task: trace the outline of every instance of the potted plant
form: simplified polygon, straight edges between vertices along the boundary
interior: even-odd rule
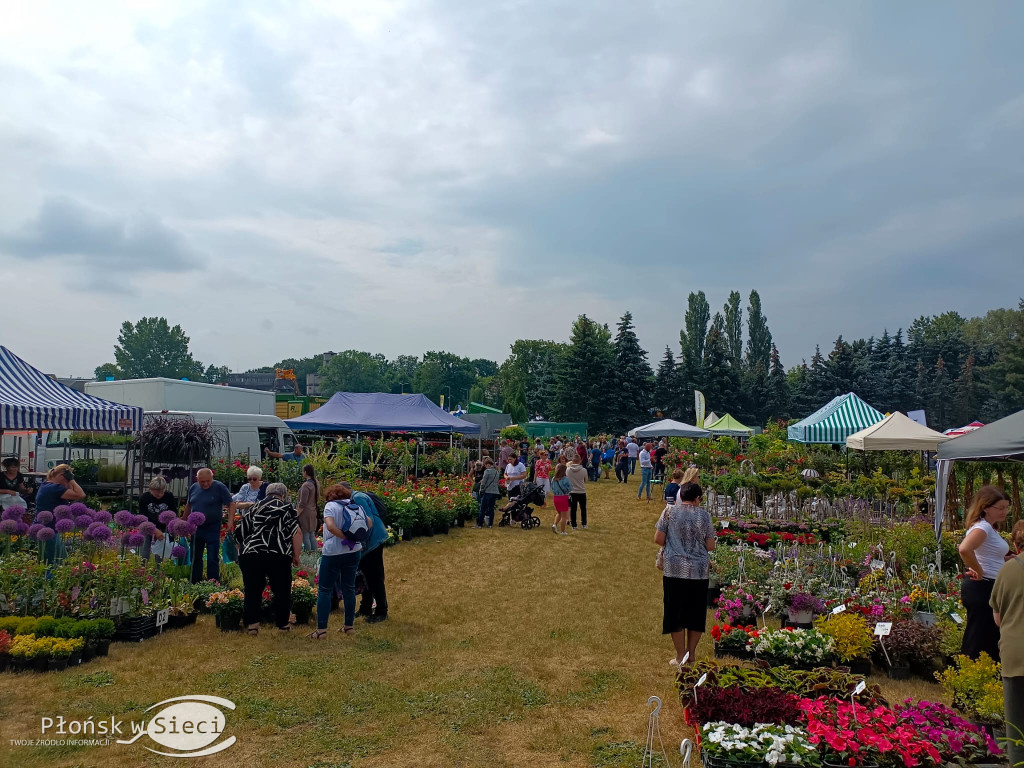
[[[810,668],[822,666],[830,666],[835,657],[835,645],[831,638],[814,629],[764,629],[748,641],[748,647],[755,655],[776,663],[792,666]]]
[[[835,647],[835,657],[839,663],[847,666],[853,673],[865,675],[870,673],[871,665],[870,656],[874,640],[871,626],[861,615],[847,612],[819,617],[814,625],[817,630],[833,640]]]
[[[237,589],[231,589],[213,593],[207,598],[206,605],[215,615],[218,619],[218,624],[222,632],[239,631],[241,626],[244,598],[243,593]]]
[[[47,642],[48,654],[47,669],[53,671],[59,671],[67,668],[70,658],[74,653],[80,652],[84,642],[80,639],[44,638]]]
[[[719,721],[704,724],[701,728],[701,759],[706,768],[729,768],[733,766],[798,765],[816,768],[821,765],[820,753],[805,729],[790,725],[758,724],[750,727]]]
[[[941,703],[906,699],[896,710],[897,715],[916,729],[922,738],[932,742],[940,752],[944,763],[965,766],[999,762],[1002,751],[993,737],[986,729],[959,716],[950,708]]]
[[[909,602],[914,612],[914,620],[926,626],[932,626],[937,623],[938,617],[934,610],[935,599],[933,594],[924,590],[919,587],[915,587],[911,592],[909,596]]]
[[[969,718],[987,729],[1002,725],[1004,716],[1003,705],[1003,688],[1000,665],[984,652],[975,661],[961,654],[955,657],[953,666],[934,675],[952,700],[953,707],[962,712]]]
[[[37,638],[33,634],[15,636],[11,644],[10,651],[12,659],[12,665],[15,670],[35,669],[39,671],[46,671],[49,654],[49,648],[44,638]]]
[[[743,627],[726,624],[724,625],[716,625],[712,628],[711,632],[715,645],[715,656],[721,656],[728,655],[743,659],[751,657],[751,653],[748,649],[748,642],[752,635],[757,636],[756,627]]]
[[[754,618],[755,614],[764,613],[764,603],[744,586],[738,585],[722,588],[717,604],[715,615],[716,619],[725,621],[731,624],[748,621]]]
[[[116,629],[114,623],[109,619],[102,618],[94,620],[92,632],[95,644],[95,655],[103,657],[108,655],[110,643],[115,633]]]
[[[880,640],[880,645],[885,648],[876,652],[876,659],[887,664],[889,677],[898,680],[910,678],[912,662],[931,661],[938,654],[939,642],[939,632],[937,627],[927,627],[911,620],[901,620],[893,623],[890,634]]]
[[[806,592],[794,592],[789,598],[788,604],[789,620],[794,624],[801,626],[810,625],[815,614],[823,612],[825,608],[824,600]]]
[[[317,600],[317,592],[306,578],[300,578],[293,579],[291,593],[291,604],[296,623],[302,625],[308,624]]]

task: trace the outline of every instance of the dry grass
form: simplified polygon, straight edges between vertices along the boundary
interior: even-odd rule
[[[137,646],[113,645],[110,656],[66,673],[0,675],[0,764],[24,766],[148,766],[168,763],[139,745],[71,748],[11,748],[9,738],[38,738],[41,717],[140,716],[145,707],[168,697],[201,693],[220,695],[238,704],[228,719],[228,731],[238,737],[237,745],[218,755],[188,761],[194,766],[389,766],[637,766],[646,731],[646,699],[653,694],[663,698],[662,731],[667,749],[689,735],[674,697],[670,641],[660,635],[661,575],[654,567],[653,527],[661,505],[635,501],[636,483],[624,489],[611,480],[590,487],[591,528],[562,538],[550,534],[550,511],[543,511],[541,529],[457,529],[449,535],[400,545],[386,553],[392,620],[380,625],[357,624],[358,636],[349,639],[332,632],[327,642],[311,643],[301,635],[279,636],[266,631],[257,638],[219,632],[207,616],[193,628],[149,640]],[[941,696],[937,685],[922,682],[888,683],[882,685],[891,699]],[[707,637],[700,655],[711,655]]]

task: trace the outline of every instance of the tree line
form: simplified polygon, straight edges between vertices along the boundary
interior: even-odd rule
[[[993,309],[981,317],[965,318],[954,312],[916,318],[907,328],[851,341],[840,336],[826,355],[817,347],[812,356],[786,368],[771,333],[756,289],[743,304],[740,292],[732,291],[720,311],[713,312],[703,290],[689,293],[677,349],[667,346],[655,369],[638,339],[630,311],[625,312],[613,329],[583,314],[573,322],[567,342],[521,338],[513,343],[505,362],[465,357],[441,350],[393,358],[357,350],[288,359],[247,372],[271,372],[276,368],[293,368],[304,391],[307,373],[320,374],[320,393],[326,396],[338,391],[423,393],[438,403],[442,394],[451,405],[473,401],[504,410],[518,423],[533,418],[587,423],[590,430],[620,432],[662,416],[694,423],[694,390],[703,391],[710,411],[729,413],[751,426],[806,416],[839,394],[853,391],[882,412],[924,409],[931,427],[942,430],[978,419],[987,422],[1024,408],[1024,299],[1015,309]],[[135,324],[124,322],[115,347],[115,362],[97,367],[96,378],[182,377],[222,384],[231,372],[226,366],[204,365],[192,357],[186,332],[162,318],[143,318]]]

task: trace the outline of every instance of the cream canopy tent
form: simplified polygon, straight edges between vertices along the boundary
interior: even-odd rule
[[[883,420],[847,437],[845,445],[849,448],[862,451],[875,450],[896,450],[937,451],[938,445],[952,438],[918,423],[898,411],[887,415]]]
[[[628,432],[629,436],[637,438],[668,437],[699,438],[711,437],[711,432],[689,424],[668,419],[659,421],[638,427]]]

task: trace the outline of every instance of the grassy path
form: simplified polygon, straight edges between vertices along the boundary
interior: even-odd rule
[[[257,638],[219,632],[205,615],[196,626],[133,646],[113,645],[110,656],[66,673],[0,675],[0,766],[156,766],[175,762],[143,750],[141,740],[133,746],[12,748],[8,739],[38,738],[42,716],[140,718],[145,708],[168,697],[202,693],[222,696],[237,703],[226,728],[239,742],[219,755],[188,760],[189,766],[392,766],[636,766],[646,735],[646,699],[653,694],[663,698],[662,733],[669,751],[686,735],[668,664],[672,644],[661,636],[661,573],[654,568],[653,527],[662,505],[635,501],[636,483],[624,488],[612,479],[590,486],[590,529],[561,538],[550,533],[551,510],[539,513],[544,523],[538,530],[457,528],[449,535],[401,544],[385,553],[392,620],[369,626],[358,620],[355,638],[332,632],[341,622],[333,615],[329,641],[313,644],[301,634],[281,637],[267,630]],[[885,686],[890,698],[941,695],[936,685],[910,682]],[[711,655],[708,637],[699,652]]]

